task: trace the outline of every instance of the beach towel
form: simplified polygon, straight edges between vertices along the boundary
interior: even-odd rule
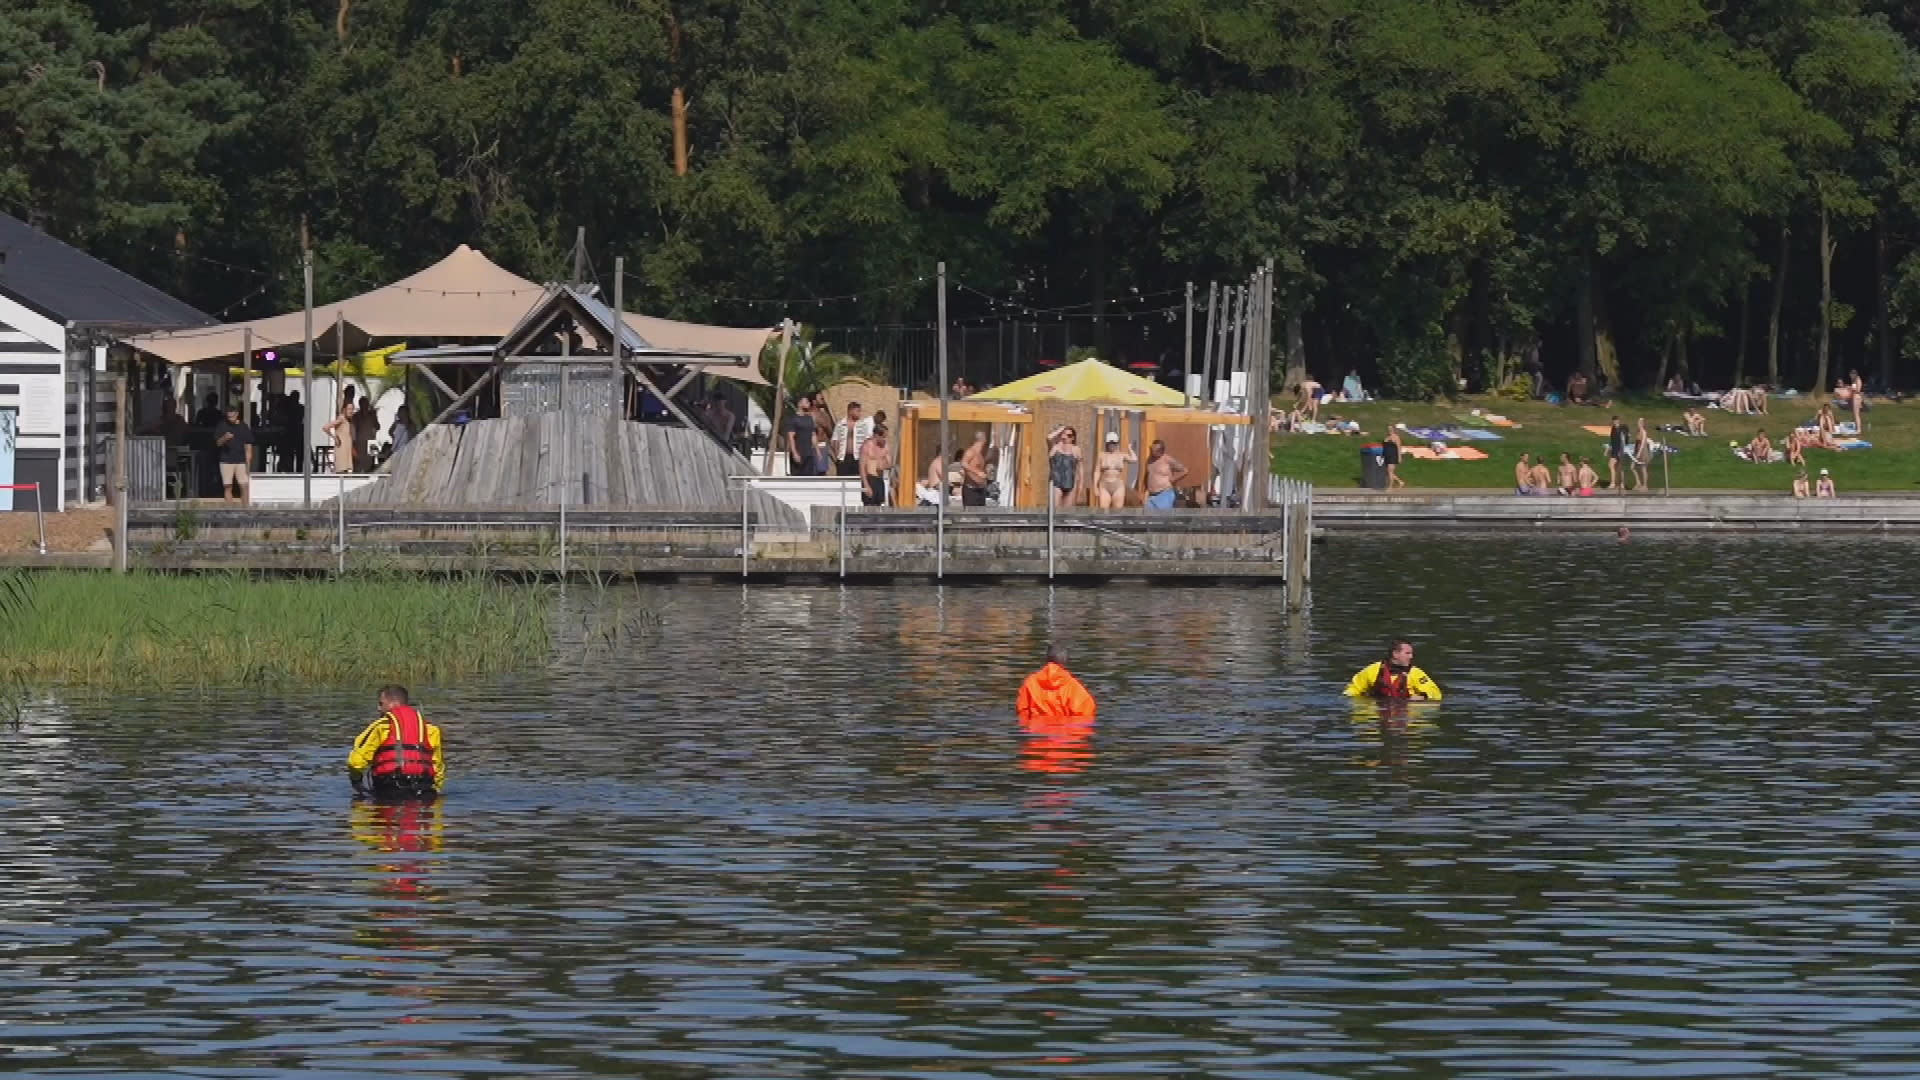
[[[1857,439],[1844,439],[1836,440],[1836,448],[1840,450],[1863,450],[1872,448],[1872,443],[1866,440]]]
[[[1602,437],[1610,437],[1612,428],[1608,425],[1583,425],[1583,430]]]
[[[1488,457],[1488,453],[1472,447],[1449,447],[1439,451],[1429,447],[1405,447],[1402,452],[1405,456],[1425,460],[1458,460],[1462,461],[1483,460]]]
[[[1753,459],[1745,447],[1733,449],[1733,454],[1741,460],[1751,462]],[[1786,456],[1783,451],[1775,450],[1766,463],[1780,463],[1786,461]]]
[[[1404,424],[1398,424],[1399,429],[1424,441],[1500,441],[1502,437],[1494,433],[1479,429],[1465,429],[1454,427],[1410,427]]]

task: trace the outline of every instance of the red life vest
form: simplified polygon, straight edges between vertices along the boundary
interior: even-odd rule
[[[1396,681],[1390,664],[1384,661],[1380,665],[1371,693],[1377,698],[1403,699],[1410,698],[1409,679],[1410,671],[1401,673]]]
[[[370,772],[374,778],[413,777],[431,780],[434,774],[433,750],[428,741],[426,723],[417,710],[411,706],[395,705],[385,714],[388,722],[387,738],[376,751]]]

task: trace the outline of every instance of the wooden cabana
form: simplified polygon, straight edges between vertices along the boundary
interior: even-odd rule
[[[1050,434],[1062,426],[1075,428],[1083,452],[1080,481],[1071,505],[1088,505],[1096,460],[1109,430],[1120,434],[1122,446],[1132,449],[1138,461],[1127,468],[1128,506],[1143,505],[1145,489],[1144,461],[1154,440],[1165,441],[1168,453],[1190,469],[1181,489],[1198,491],[1200,502],[1218,479],[1215,464],[1216,430],[1248,425],[1248,417],[1204,410],[1161,406],[1136,407],[1050,400],[1016,404],[972,398],[949,402],[950,446],[957,456],[979,431],[988,431],[990,444],[1000,451],[1003,464],[997,476],[1002,488],[1001,505],[1039,510],[1048,504]],[[919,399],[902,402],[894,452],[900,479],[893,496],[896,507],[915,507],[917,489],[939,447],[939,402]]]

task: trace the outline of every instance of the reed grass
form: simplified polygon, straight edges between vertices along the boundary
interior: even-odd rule
[[[541,587],[505,584],[480,575],[450,580],[396,575],[361,575],[334,580],[263,578],[244,574],[184,575],[141,573],[122,576],[83,572],[17,573],[0,577],[0,686],[204,687],[270,684],[365,684],[392,681],[430,683],[545,664],[550,649],[549,592]]]

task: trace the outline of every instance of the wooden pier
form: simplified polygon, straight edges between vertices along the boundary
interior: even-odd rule
[[[1256,514],[1228,511],[1062,513],[1050,517],[1045,511],[951,509],[939,531],[934,510],[815,508],[810,522],[765,519],[738,511],[581,508],[568,513],[567,576],[603,579],[660,578],[898,581],[1248,581],[1282,585],[1291,554],[1299,564],[1302,589],[1310,573],[1307,545],[1308,514],[1303,504]],[[129,511],[129,547],[133,565],[157,569],[328,572],[383,570],[437,573],[483,572],[558,577],[562,567],[557,513],[520,507],[390,508],[328,505],[311,510],[156,504]]]

